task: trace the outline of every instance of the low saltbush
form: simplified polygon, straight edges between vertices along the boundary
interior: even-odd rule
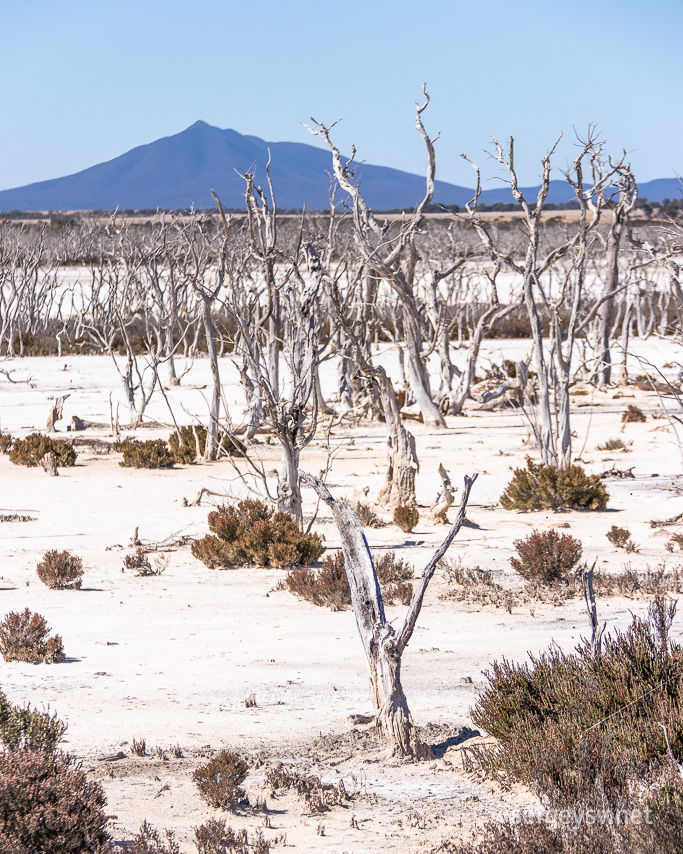
[[[127,439],[121,442],[115,443],[114,449],[123,453],[123,458],[120,462],[119,466],[143,469],[153,469],[172,468],[175,463],[175,458],[163,440],[151,440],[143,441],[132,439]]]
[[[93,854],[105,854],[111,851],[106,825],[108,819],[104,812],[106,801],[103,789],[99,783],[88,780],[85,773],[65,755],[37,750],[8,750],[0,753],[0,854]]]
[[[630,530],[616,526],[612,526],[606,535],[607,538],[612,545],[618,548],[624,549],[628,553],[636,552],[639,550],[636,544],[632,540]]]
[[[268,567],[288,567],[305,565],[318,559],[325,549],[318,534],[302,534],[289,514],[276,512],[262,501],[244,500],[235,505],[227,505],[209,514],[208,519],[209,528],[213,533],[193,542],[191,547],[192,555],[210,568],[225,568],[249,565]]]
[[[640,408],[632,404],[627,406],[627,409],[622,414],[621,419],[622,423],[641,423],[646,421],[646,416]]]
[[[203,456],[206,447],[207,427],[184,425],[179,427],[180,440],[176,431],[169,436],[168,443],[172,455],[178,463],[191,464],[196,462],[199,453],[199,457]],[[244,444],[237,437],[220,430],[218,435],[219,455],[244,456],[246,450]]]
[[[146,821],[144,821],[139,831],[133,839],[131,843],[125,847],[126,854],[180,854],[180,849],[175,837],[174,831],[164,830],[164,839],[159,831],[153,827]],[[211,854],[218,854],[218,852],[211,852]]]
[[[510,563],[515,571],[523,578],[532,583],[548,585],[559,582],[566,582],[572,574],[582,555],[582,543],[570,535],[560,534],[552,529],[544,532],[535,529],[527,538],[513,541],[519,557],[511,557]]]
[[[233,752],[223,750],[217,754],[207,763],[196,770],[193,774],[193,779],[200,795],[210,806],[217,809],[230,810],[239,805],[249,804],[244,790],[240,787],[248,774],[248,763]]]
[[[0,653],[5,661],[19,661],[33,663],[43,662],[48,663],[63,661],[65,657],[63,649],[63,643],[60,635],[49,636],[50,629],[44,617],[27,609],[22,612],[9,612],[0,624]]]
[[[46,552],[36,569],[38,576],[43,583],[51,589],[80,589],[82,584],[83,570],[83,563],[82,559],[66,550],[62,551],[52,550]]]
[[[526,469],[520,468],[514,470],[513,477],[499,500],[504,509],[521,511],[554,510],[605,510],[609,495],[598,475],[587,475],[581,466],[571,465],[563,469],[534,463],[528,456]]]
[[[401,505],[395,508],[393,515],[394,524],[406,533],[411,533],[419,521],[419,512],[416,507]]]
[[[9,452],[9,459],[13,464],[34,467],[39,466],[44,456],[49,452],[53,453],[57,462],[57,466],[64,467],[70,467],[75,465],[76,453],[69,443],[59,439],[54,439],[38,432],[29,435],[24,439],[15,439]]]
[[[227,824],[224,819],[209,819],[206,823],[195,828],[195,843],[198,854],[268,854],[271,848],[271,843],[264,838],[261,830],[257,829],[250,838],[246,828],[235,830]]]
[[[328,555],[323,559],[321,568],[317,570],[305,568],[291,571],[285,579],[285,586],[292,593],[319,606],[329,607],[335,612],[351,605],[351,596],[345,569],[344,557],[342,551],[337,551],[332,555]],[[397,602],[406,605],[412,600],[413,588],[407,580],[413,578],[413,568],[403,560],[397,559],[394,551],[386,551],[374,560],[377,576],[385,605]]]

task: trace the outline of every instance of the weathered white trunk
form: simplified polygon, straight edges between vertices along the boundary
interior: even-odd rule
[[[281,434],[280,439],[282,450],[281,468],[278,475],[277,496],[277,511],[290,514],[298,526],[299,530],[303,530],[303,519],[301,493],[299,482],[299,465],[300,449],[290,440],[289,436]]]
[[[213,383],[204,457],[206,461],[213,461],[217,459],[218,443],[218,427],[220,412],[220,399],[221,385],[218,358],[215,339],[215,332],[211,312],[210,299],[202,294],[202,313],[207,351],[211,369]]]
[[[387,442],[388,448],[388,462],[385,483],[380,492],[377,501],[384,506],[391,507],[402,505],[414,506],[416,502],[415,481],[419,466],[414,436],[406,429],[401,419],[393,386],[383,369],[379,369],[378,377],[380,397],[388,432]]]
[[[366,537],[355,513],[347,502],[335,499],[321,481],[301,471],[301,481],[312,487],[318,495],[332,510],[340,537],[353,609],[369,668],[371,688],[381,746],[387,756],[403,758],[430,758],[431,748],[421,742],[411,716],[400,679],[401,657],[411,637],[420,613],[425,593],[438,564],[463,524],[470,491],[476,477],[465,477],[465,485],[458,517],[448,534],[425,568],[415,587],[412,599],[402,624],[397,629],[387,621],[380,588]]]

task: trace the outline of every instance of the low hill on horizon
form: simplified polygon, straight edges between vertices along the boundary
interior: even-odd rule
[[[136,209],[161,209],[209,208],[214,206],[210,191],[213,186],[226,207],[236,209],[244,208],[244,181],[238,172],[254,169],[259,183],[264,183],[269,148],[271,153],[271,172],[277,204],[282,209],[326,210],[329,206],[329,173],[331,169],[331,154],[326,150],[302,143],[270,142],[198,121],[180,133],[134,148],[118,157],[67,176],[0,191],[0,210],[41,211]],[[373,210],[388,210],[413,207],[424,194],[424,177],[388,167],[359,163],[357,169],[366,201]],[[680,183],[673,178],[647,182],[639,186],[640,195],[650,201],[680,197]],[[446,205],[464,205],[472,198],[472,189],[437,180],[434,201]],[[482,191],[481,202],[487,205],[512,202],[510,192],[506,185]],[[564,181],[554,181],[551,185],[548,202],[561,203],[572,200],[572,190]],[[532,199],[539,190],[535,188],[524,188]]]

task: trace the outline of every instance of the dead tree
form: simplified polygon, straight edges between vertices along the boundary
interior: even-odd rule
[[[352,606],[368,663],[372,693],[381,745],[387,755],[402,758],[430,758],[431,748],[420,741],[410,713],[401,682],[401,659],[415,628],[427,589],[439,562],[443,557],[465,521],[466,510],[471,488],[478,475],[466,476],[458,517],[444,540],[425,567],[414,591],[410,605],[400,625],[396,628],[387,620],[380,588],[368,543],[357,516],[346,501],[334,498],[322,481],[301,471],[301,480],[313,489],[332,511],[342,543],[345,569],[351,594]]]
[[[311,133],[323,138],[331,151],[334,174],[341,189],[348,194],[352,202],[354,239],[359,253],[367,266],[388,283],[400,301],[408,362],[408,375],[410,386],[425,423],[435,427],[446,427],[445,420],[432,396],[423,347],[424,340],[423,321],[414,288],[414,277],[416,256],[415,239],[425,208],[432,200],[434,193],[435,159],[434,146],[422,123],[422,115],[429,103],[429,96],[424,88],[425,101],[422,106],[417,105],[416,125],[427,150],[428,162],[425,194],[410,217],[399,228],[396,234],[392,234],[389,228],[381,226],[367,205],[360,191],[360,184],[355,178],[351,160],[344,164],[339,150],[331,140],[330,132],[334,125],[326,126],[312,119],[314,123]]]

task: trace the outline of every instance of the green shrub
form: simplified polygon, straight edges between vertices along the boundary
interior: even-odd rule
[[[419,521],[419,512],[416,507],[401,505],[395,508],[393,515],[394,524],[406,533],[411,533]]]
[[[0,690],[0,741],[4,747],[10,750],[40,750],[53,753],[66,732],[67,726],[54,715],[45,712],[41,712],[28,705],[21,707],[11,704]]]
[[[69,443],[59,439],[54,439],[38,432],[29,435],[24,439],[15,439],[9,452],[9,459],[13,464],[34,467],[39,466],[42,459],[49,451],[55,455],[58,467],[70,467],[75,465],[76,453]]]
[[[11,750],[0,753],[0,854],[104,854],[111,851],[106,830],[107,818],[104,812],[106,801],[103,789],[98,783],[89,781],[84,773],[66,755],[30,750]]]
[[[199,767],[192,775],[200,796],[211,806],[218,809],[231,810],[236,806],[245,804],[248,800],[241,786],[248,774],[248,764],[234,752],[223,750],[204,765]]]
[[[499,500],[504,509],[521,511],[552,510],[605,510],[609,495],[598,475],[587,475],[580,466],[572,465],[564,469],[534,463],[528,456],[526,469],[520,468],[514,470],[513,477]]]
[[[209,528],[215,536],[209,535],[192,543],[192,554],[210,568],[223,568],[250,565],[269,567],[288,567],[305,565],[318,559],[325,549],[318,534],[302,534],[289,514],[276,512],[261,501],[244,500],[235,505],[227,505],[209,514],[208,519]]]
[[[50,637],[47,622],[41,615],[32,612],[27,608],[22,612],[9,612],[0,624],[0,651],[5,661],[19,661],[33,663],[43,662],[48,663],[64,661],[63,643],[61,637],[57,635]]]
[[[544,532],[535,529],[527,538],[513,541],[519,557],[511,557],[510,562],[514,570],[527,581],[547,585],[562,581],[568,581],[582,555],[582,543],[569,535],[560,534],[552,529]]]
[[[176,431],[169,436],[168,443],[172,455],[178,463],[191,464],[197,461],[197,444],[199,448],[199,455],[203,456],[206,446],[207,428],[200,426],[183,425],[179,427],[180,435],[180,442]],[[232,456],[244,456],[246,450],[244,445],[238,438],[223,431],[219,431],[218,437],[219,449],[219,455],[226,454]]]
[[[152,469],[173,468],[175,460],[164,440],[153,440],[141,441],[133,439],[128,439],[115,444],[115,450],[120,450],[123,454],[123,458],[119,465],[123,467],[129,467],[141,469]]]
[[[80,589],[82,584],[83,568],[83,563],[82,559],[66,550],[62,551],[50,550],[44,556],[37,566],[37,574],[41,581],[51,589]]]

